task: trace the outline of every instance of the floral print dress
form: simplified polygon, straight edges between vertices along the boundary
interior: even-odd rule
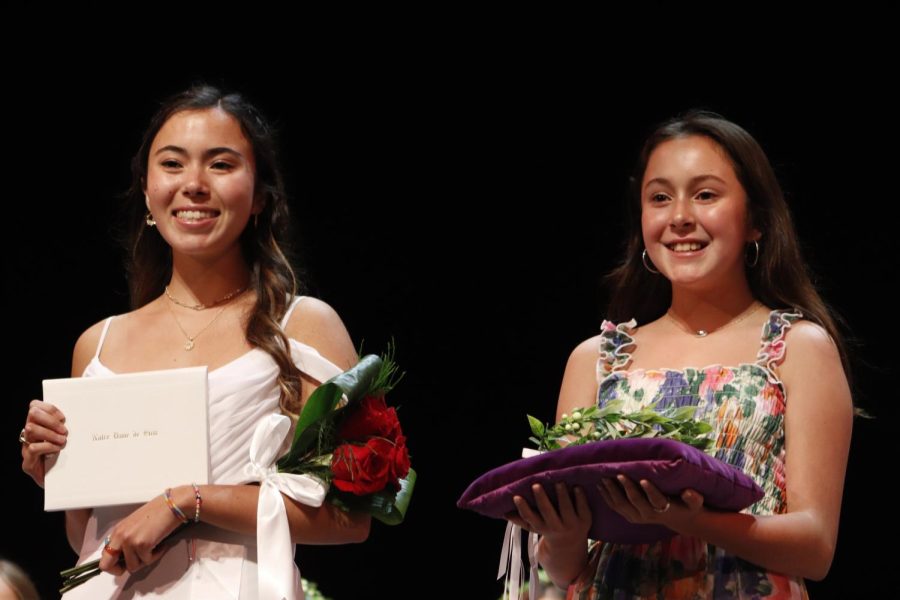
[[[772,310],[762,330],[761,346],[756,362],[734,366],[712,365],[703,368],[623,370],[631,359],[629,351],[636,346],[629,332],[637,325],[635,319],[618,325],[605,320],[602,325],[600,356],[597,366],[599,407],[616,398],[625,401],[624,412],[632,412],[658,401],[658,407],[696,405],[695,418],[711,423],[714,443],[707,453],[746,472],[766,492],[763,498],[743,511],[757,516],[786,513],[784,446],[785,389],[771,368],[784,357],[786,330],[803,315],[797,310]],[[695,537],[677,535],[668,540],[647,544],[592,543],[587,568],[569,590],[568,598],[580,600],[631,600],[642,599],[693,600],[708,599],[745,600],[808,599],[803,577],[781,575],[749,563]]]

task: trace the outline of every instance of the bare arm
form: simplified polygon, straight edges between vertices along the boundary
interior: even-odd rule
[[[328,502],[317,508],[303,505],[284,496],[292,543],[325,545],[332,544],[359,543],[366,540],[369,533],[370,515],[343,511]],[[217,527],[245,534],[256,533],[256,523],[259,489],[257,485],[200,485],[202,499],[201,520]],[[172,488],[173,499],[189,519],[193,516],[195,509],[195,495],[192,487],[188,485]],[[167,515],[174,520],[175,516]]]

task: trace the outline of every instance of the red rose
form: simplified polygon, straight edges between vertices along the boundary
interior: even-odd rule
[[[405,442],[406,438],[401,434],[391,452],[390,462],[391,480],[397,489],[400,487],[398,481],[407,475],[411,465],[410,464],[409,454]]]
[[[338,438],[345,440],[354,440],[363,441],[372,436],[382,437],[395,442],[402,433],[395,409],[387,407],[383,397],[373,397],[369,396],[360,401],[358,406],[343,420],[338,431]]]
[[[333,484],[340,490],[358,495],[365,495],[378,492],[385,488],[391,479],[392,454],[396,448],[390,441],[377,437],[368,439],[365,445],[344,444],[335,449],[332,460]]]

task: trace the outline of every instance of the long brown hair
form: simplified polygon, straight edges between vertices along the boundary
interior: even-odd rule
[[[700,135],[715,141],[728,157],[737,177],[747,194],[747,204],[751,225],[764,234],[759,241],[758,260],[752,268],[745,265],[746,276],[753,296],[767,306],[796,308],[803,312],[805,318],[822,326],[836,343],[847,378],[851,383],[851,367],[847,348],[848,340],[840,331],[847,326],[838,313],[826,303],[815,288],[811,271],[803,257],[790,211],[769,160],[756,140],[744,129],[714,112],[692,109],[657,126],[644,143],[629,181],[626,217],[628,232],[623,261],[604,278],[611,295],[606,314],[609,321],[620,322],[634,318],[640,323],[650,322],[662,316],[671,304],[672,294],[671,283],[665,277],[651,273],[642,263],[643,243],[641,221],[641,184],[651,154],[658,145],[670,139]],[[755,248],[748,253],[755,256]]]
[[[245,331],[247,341],[272,356],[279,368],[278,384],[281,389],[280,406],[285,413],[294,416],[300,410],[301,375],[290,356],[288,341],[280,326],[290,302],[298,292],[300,284],[285,250],[291,249],[288,207],[282,172],[277,157],[275,131],[258,110],[239,93],[228,93],[207,84],[196,84],[187,90],[174,95],[163,102],[145,130],[140,147],[131,162],[132,183],[124,195],[127,210],[124,241],[128,253],[126,263],[132,311],[144,305],[161,295],[172,274],[172,259],[171,248],[158,232],[149,230],[145,222],[144,188],[146,181],[150,148],[155,136],[170,117],[180,111],[218,108],[230,114],[239,122],[243,133],[252,144],[256,166],[255,191],[264,197],[264,207],[254,222],[249,223],[239,238],[243,256],[251,270],[251,286],[256,292],[256,301]]]

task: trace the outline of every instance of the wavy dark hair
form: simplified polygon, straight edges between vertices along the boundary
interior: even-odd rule
[[[239,93],[227,92],[208,84],[198,83],[166,99],[152,118],[143,135],[141,145],[131,161],[132,183],[124,195],[127,213],[123,241],[127,251],[126,266],[132,311],[145,305],[162,294],[172,274],[172,250],[159,233],[146,227],[144,197],[150,148],[156,135],[170,117],[183,111],[217,108],[227,112],[239,122],[242,132],[252,144],[256,167],[254,192],[264,197],[264,206],[253,224],[248,223],[240,237],[242,253],[251,271],[251,287],[255,290],[257,299],[245,331],[247,341],[271,355],[279,367],[278,383],[281,390],[281,409],[294,418],[299,411],[301,386],[300,372],[291,359],[287,339],[279,325],[291,301],[302,287],[285,251],[291,248],[288,206],[283,177],[277,156],[276,131],[259,111]]]
[[[804,259],[788,205],[770,162],[757,141],[744,129],[715,112],[699,109],[692,109],[657,126],[644,142],[629,182],[626,218],[628,233],[622,262],[603,278],[610,292],[606,318],[614,322],[626,321],[634,317],[639,323],[650,322],[662,316],[671,304],[672,290],[669,280],[646,269],[642,262],[643,243],[641,221],[641,184],[650,156],[656,147],[667,140],[692,136],[704,136],[715,142],[727,157],[747,195],[747,206],[751,225],[762,232],[758,260],[753,268],[744,267],[752,295],[767,306],[798,308],[805,318],[822,326],[836,343],[847,378],[851,382],[851,371],[848,348],[851,339],[840,332],[847,326],[842,317],[822,299],[814,285],[811,270]]]

